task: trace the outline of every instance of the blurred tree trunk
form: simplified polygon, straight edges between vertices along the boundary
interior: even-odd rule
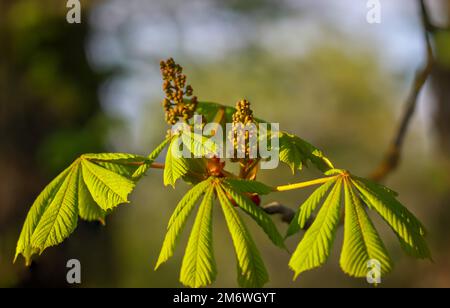
[[[446,158],[450,156],[450,30],[450,5],[448,0],[443,0],[442,6],[447,8],[443,12],[446,12],[447,24],[442,27],[446,30],[438,30],[434,33],[436,61],[434,67],[431,78],[431,84],[433,96],[434,108],[434,123],[438,136],[439,145]]]
[[[88,31],[87,18],[80,24],[69,25],[65,19],[65,1],[1,0],[0,5],[0,181],[0,236],[0,286],[43,287],[47,286],[60,287],[68,286],[66,282],[66,262],[73,257],[97,266],[90,270],[98,283],[107,283],[112,280],[111,243],[110,234],[99,226],[80,223],[75,238],[56,249],[48,249],[43,257],[39,258],[29,271],[25,268],[20,258],[14,267],[10,267],[15,251],[15,244],[27,213],[36,197],[56,174],[66,168],[68,163],[81,153],[104,151],[105,130],[96,91],[103,78],[92,71],[87,62],[84,47]]]

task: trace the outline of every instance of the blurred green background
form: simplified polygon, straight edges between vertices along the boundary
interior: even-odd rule
[[[382,24],[368,24],[366,0],[284,0],[216,1],[212,0],[172,1],[118,0],[82,1],[82,24],[67,24],[65,1],[0,0],[0,287],[66,286],[66,261],[75,257],[82,262],[82,287],[179,287],[178,276],[189,225],[173,259],[157,271],[153,270],[171,211],[188,187],[182,183],[176,190],[163,187],[160,170],[151,171],[139,184],[132,197],[131,205],[119,207],[107,220],[107,227],[81,222],[75,233],[59,247],[46,250],[30,269],[24,267],[22,260],[12,264],[17,239],[27,212],[36,196],[55,175],[82,153],[112,151],[147,154],[163,139],[166,129],[160,102],[163,96],[159,74],[159,59],[171,57],[183,65],[196,94],[200,99],[232,105],[241,98],[249,98],[258,117],[280,124],[280,128],[297,134],[322,149],[336,164],[362,176],[368,175],[381,160],[395,130],[414,72],[425,61],[418,4],[414,1],[381,0]],[[450,287],[450,99],[450,32],[439,31],[433,36],[437,58],[435,69],[422,94],[406,140],[401,166],[385,182],[400,194],[400,198],[426,225],[434,262],[411,259],[402,252],[393,235],[378,218],[374,219],[396,265],[393,272],[382,280],[382,287]],[[303,274],[295,283],[287,266],[289,255],[273,246],[253,223],[249,223],[270,273],[270,287],[367,287],[365,280],[349,278],[341,272],[338,262],[342,229],[338,236],[333,254],[325,267]],[[215,287],[237,287],[232,245],[221,215],[215,215],[214,240],[219,273]],[[298,181],[318,174],[308,171],[294,178],[286,166],[281,166],[278,171],[264,171],[259,179],[272,185]],[[434,22],[443,26],[450,22],[450,7],[447,0],[427,2]],[[275,197],[287,206],[296,208],[309,192],[296,191]],[[287,241],[289,248],[294,249],[299,235]],[[274,216],[281,231],[287,227]],[[262,202],[276,201],[273,196]]]

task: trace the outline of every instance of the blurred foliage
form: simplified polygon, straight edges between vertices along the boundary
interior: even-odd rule
[[[55,5],[54,1],[39,1],[21,0],[19,1],[2,1],[0,11],[0,94],[1,105],[0,120],[0,167],[2,171],[0,178],[2,185],[0,192],[2,199],[0,210],[0,286],[36,286],[40,285],[61,286],[65,285],[65,264],[68,254],[77,254],[80,258],[89,253],[84,246],[83,250],[75,249],[76,245],[65,245],[62,251],[53,253],[48,260],[39,263],[29,270],[19,265],[11,266],[12,258],[11,253],[28,209],[36,195],[48,181],[78,155],[87,152],[103,151],[106,144],[106,133],[111,122],[101,111],[97,96],[97,89],[104,76],[94,73],[87,61],[83,43],[87,34],[87,24],[75,25],[68,24],[65,19],[66,5]],[[81,227],[79,241],[87,237],[100,239],[104,242],[95,246],[104,248],[100,255],[105,256],[108,250],[108,234],[97,235],[96,228]],[[106,269],[107,259],[99,263]],[[107,279],[107,275],[100,275],[98,279]]]
[[[176,190],[163,188],[161,171],[153,170],[142,180],[132,198],[132,206],[120,207],[109,219],[106,228],[86,223],[59,249],[50,249],[31,272],[20,265],[11,266],[16,241],[26,213],[34,198],[56,172],[61,170],[80,153],[101,151],[105,148],[111,121],[100,108],[97,97],[99,86],[106,77],[93,72],[86,59],[85,44],[89,29],[88,24],[68,25],[64,18],[65,6],[52,5],[55,1],[1,0],[0,6],[0,167],[2,171],[0,193],[0,286],[64,285],[65,260],[75,256],[81,258],[83,269],[83,286],[168,287],[178,286],[179,265],[183,249],[178,250],[173,260],[156,272],[152,271],[170,214],[187,188],[181,184]],[[282,56],[283,46],[278,46],[280,53],[259,48],[251,42],[243,48],[212,61],[205,61],[177,49],[176,58],[184,67],[199,99],[233,105],[238,99],[246,98],[250,100],[258,117],[281,123],[281,129],[295,133],[318,146],[336,163],[336,167],[347,166],[355,174],[368,174],[381,158],[394,130],[410,76],[394,72],[378,61],[371,46],[365,42],[348,40],[334,31],[318,31],[315,43],[305,54]],[[430,143],[430,132],[424,131],[422,117],[415,117],[407,138],[401,168],[388,180],[388,185],[400,193],[400,199],[428,228],[434,263],[417,261],[403,255],[385,226],[375,219],[376,224],[397,266],[382,282],[382,286],[450,286],[450,248],[447,235],[450,231],[450,178],[448,158],[439,158]],[[271,278],[270,287],[367,286],[365,281],[348,278],[341,272],[337,263],[339,251],[334,251],[329,264],[319,270],[307,273],[296,282],[291,282],[292,275],[287,266],[289,255],[274,248],[257,228],[250,228],[265,261]],[[145,153],[160,142],[154,132],[166,129],[158,93],[155,99],[141,108],[136,119],[140,152]],[[215,286],[235,286],[235,259],[230,238],[225,232],[216,232],[226,229],[222,215],[215,214],[215,245],[219,276]],[[287,14],[282,1],[221,1],[219,5],[227,12],[244,14],[250,23],[267,18],[281,18]],[[260,180],[272,184],[295,181],[287,167],[282,167],[275,177],[273,171],[264,171]],[[444,32],[437,37],[440,61],[447,64],[448,36]],[[306,193],[291,192],[278,199],[286,205],[295,208]],[[126,152],[133,142],[119,127],[113,133]],[[120,37],[125,46],[130,38],[122,30]],[[295,237],[287,242],[291,251],[299,239]],[[284,231],[286,226],[279,222],[277,227]],[[180,242],[184,246],[188,236],[183,236]],[[276,201],[271,196],[262,202]],[[343,236],[339,230],[337,241]]]

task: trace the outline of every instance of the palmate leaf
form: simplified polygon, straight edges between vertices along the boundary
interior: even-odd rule
[[[207,137],[187,130],[183,130],[181,136],[183,142],[183,146],[187,147],[187,150],[192,154],[194,158],[209,157],[217,156],[218,145],[212,141]]]
[[[78,197],[80,201],[78,204],[79,216],[83,219],[87,221],[99,221],[103,224],[105,224],[105,218],[108,212],[99,207],[92,197],[85,183],[84,184],[83,176],[82,172],[78,172]]]
[[[255,221],[263,230],[275,245],[281,248],[285,248],[283,236],[281,236],[272,220],[266,212],[262,208],[258,206],[244,194],[238,190],[240,189],[247,190],[246,193],[253,193],[257,190],[268,193],[267,192],[268,187],[261,183],[255,181],[233,180],[226,179],[223,183],[222,187],[229,196],[235,201],[237,205]],[[253,185],[256,190],[249,189]]]
[[[237,111],[234,107],[222,105],[217,103],[209,102],[205,102],[199,101],[196,110],[197,113],[204,116],[207,122],[212,122],[215,118],[216,114],[218,113],[220,109],[224,109],[224,121],[227,123],[231,123],[233,122],[232,115]]]
[[[241,287],[262,287],[268,280],[268,274],[263,261],[256,246],[247,229],[238,214],[236,210],[231,203],[222,187],[218,184],[217,188],[217,192],[227,224],[235,249],[237,259],[238,273],[238,282]]]
[[[377,232],[355,192],[352,186],[347,183],[344,185],[345,197],[345,213],[344,238],[343,246],[340,261],[341,267],[345,273],[355,277],[366,277],[368,268],[367,265],[368,260],[376,260],[380,262],[382,275],[388,273],[392,268],[392,262],[388,255],[386,249]]]
[[[164,172],[164,185],[171,185],[174,187],[177,180],[183,178],[186,182],[196,184],[195,177],[190,176],[193,173],[203,173],[206,167],[205,160],[201,157],[208,157],[216,153],[217,145],[206,137],[189,131],[183,130],[171,138],[171,140],[166,157]]]
[[[227,184],[235,190],[241,193],[254,193],[260,195],[266,195],[272,192],[273,192],[273,188],[266,185],[260,182],[252,180],[248,180],[238,179],[227,178],[225,181],[226,185]]]
[[[201,287],[209,285],[216,279],[216,269],[212,246],[212,207],[215,196],[218,196],[235,248],[238,267],[238,281],[241,286],[248,287],[261,287],[268,279],[267,272],[255,244],[231,201],[232,200],[258,223],[276,245],[280,247],[284,247],[283,239],[270,219],[264,211],[258,207],[240,191],[233,186],[236,186],[247,192],[257,191],[266,193],[273,189],[261,183],[246,183],[251,181],[223,179],[212,177],[196,185],[184,196],[177,206],[169,221],[167,231],[155,269],[172,257],[179,237],[191,212],[200,199],[204,196],[196,217],[183,260],[180,276],[180,280],[184,285],[192,287]],[[248,189],[252,186],[256,189]]]
[[[67,176],[71,173],[71,169],[68,168],[52,181],[37,198],[34,203],[27,216],[24,226],[23,226],[19,240],[17,244],[15,259],[15,261],[20,253],[24,256],[27,266],[31,264],[31,257],[35,254],[39,253],[41,249],[37,245],[33,245],[31,240],[42,216],[55,198],[55,197],[66,180]]]
[[[199,101],[195,112],[201,115],[206,119],[206,121],[210,123],[214,121],[216,116],[220,110],[224,110],[223,123],[233,123],[233,114],[237,111],[234,107],[213,102],[209,102]],[[267,123],[267,121],[259,118],[255,118],[256,123]]]
[[[125,153],[97,153],[93,154],[83,154],[82,157],[83,159],[91,161],[100,166],[106,169],[123,176],[128,178],[132,178],[133,173],[146,161],[145,157],[138,155],[131,154]]]
[[[351,276],[360,277],[365,277],[368,270],[368,261],[373,260],[380,262],[382,276],[392,269],[392,262],[373,224],[366,213],[365,204],[383,217],[397,235],[403,248],[409,253],[420,258],[430,257],[429,251],[424,238],[425,234],[424,228],[421,224],[396,198],[396,193],[383,186],[362,178],[354,176],[343,170],[334,169],[326,173],[330,175],[330,180],[318,188],[302,206],[297,213],[295,220],[288,230],[288,234],[294,233],[318,205],[332,186],[331,190],[315,220],[302,239],[292,257],[289,264],[294,271],[296,277],[302,272],[319,266],[325,263],[329,254],[338,222],[340,217],[339,212],[341,205],[341,191],[343,185],[344,189],[345,212],[344,239],[340,262],[343,271]]]
[[[213,250],[212,229],[212,218],[214,198],[214,187],[210,186],[207,190],[198,212],[186,249],[182,264],[180,276],[180,282],[187,286],[196,288],[208,286],[214,282],[217,273]]]
[[[180,235],[183,229],[190,214],[194,208],[197,202],[201,197],[208,187],[212,185],[211,179],[207,179],[193,187],[182,199],[178,204],[168,223],[167,231],[160,254],[155,267],[155,270],[159,268],[159,266],[165,262],[171,257],[172,257]]]
[[[292,134],[285,132],[279,132],[279,154],[280,160],[288,165],[294,174],[296,170],[302,170],[303,166],[309,162],[310,162],[320,170],[324,172],[334,168],[330,160],[318,149],[304,140]],[[237,110],[233,107],[211,102],[199,102],[197,107],[196,112],[204,116],[207,122],[212,122],[221,109],[224,113],[223,118],[223,123],[233,123],[232,115]],[[257,118],[254,120],[258,123],[268,123],[267,121]],[[270,134],[269,132],[259,137],[267,138]]]
[[[295,278],[302,272],[321,266],[327,261],[335,236],[336,229],[338,225],[340,216],[340,204],[342,180],[339,179],[334,186],[318,214],[314,222],[305,234],[299,245],[298,245],[289,262],[289,267],[295,271]]]
[[[362,199],[368,206],[376,211],[388,224],[397,236],[404,250],[409,254],[417,258],[431,258],[430,252],[425,240],[426,232],[423,226],[412,213],[407,210],[395,197],[395,193],[378,184],[371,182],[367,180],[355,177],[352,182],[359,192]]]
[[[128,179],[115,173],[87,160],[81,160],[81,166],[84,183],[85,183],[92,197],[100,207],[104,210],[112,209],[118,205],[124,203],[128,203],[128,196],[135,187],[135,183]]]
[[[333,168],[333,166],[329,159],[325,157],[321,151],[302,139],[294,135],[284,132],[280,132],[279,137],[279,144],[280,150],[279,154],[280,160],[288,165],[291,169],[294,174],[296,170],[301,170],[308,161],[315,165],[318,169],[322,171],[326,171]]]
[[[189,169],[187,158],[184,158],[180,147],[182,143],[182,138],[179,136],[174,136],[171,141],[168,149],[165,162],[164,175],[164,186],[170,185],[174,187],[177,180],[184,176],[188,173]]]
[[[301,229],[303,229],[310,218],[315,209],[316,209],[330,189],[332,185],[334,185],[336,181],[335,179],[332,179],[327,182],[314,191],[308,198],[300,207],[290,224],[287,231],[286,237],[293,235]]]
[[[115,165],[133,165],[137,166],[146,159],[135,154],[86,154],[77,159],[70,167],[65,170],[48,185],[38,197],[29,211],[17,244],[15,260],[20,253],[25,257],[26,265],[30,264],[32,255],[43,252],[47,248],[59,244],[71,234],[77,226],[78,216],[89,221],[96,220],[103,222],[107,211],[122,203],[128,203],[128,196],[136,184],[128,178],[112,171],[108,167]],[[107,167],[100,165],[100,163],[108,163]]]

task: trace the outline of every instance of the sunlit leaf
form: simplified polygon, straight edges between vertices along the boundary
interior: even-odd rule
[[[368,261],[375,260],[380,263],[382,276],[390,271],[392,267],[392,262],[388,255],[387,251],[374,226],[373,225],[352,186],[349,182],[345,181],[345,216],[344,239],[340,262],[343,271],[351,276],[358,277],[366,277],[368,269]]]
[[[215,260],[214,258],[212,232],[212,220],[214,196],[214,187],[210,186],[206,192],[203,200],[200,206],[187,246],[181,267],[180,280],[184,285],[195,288],[208,286],[214,282],[217,273]]]
[[[158,260],[155,267],[155,271],[163,263],[167,261],[171,256],[172,258],[179,237],[185,225],[188,218],[195,206],[197,202],[201,197],[207,188],[211,185],[211,181],[209,179],[200,183],[192,188],[182,199],[178,204],[168,223],[167,231],[161,250]]]
[[[294,270],[296,277],[303,272],[323,265],[328,259],[334,239],[340,216],[340,204],[342,180],[338,179],[324,203],[312,225],[306,232],[303,238],[293,254],[289,262],[290,268]]]
[[[219,186],[217,190],[218,195],[227,224],[230,233],[234,244],[238,266],[238,282],[241,287],[262,287],[268,280],[268,274],[264,264],[254,242],[236,210],[231,203],[222,188]]]
[[[164,175],[164,185],[171,185],[174,187],[177,180],[187,174],[189,169],[187,159],[183,157],[183,153],[181,151],[180,146],[182,142],[181,137],[177,136],[172,139],[172,140],[168,149],[165,162]]]

